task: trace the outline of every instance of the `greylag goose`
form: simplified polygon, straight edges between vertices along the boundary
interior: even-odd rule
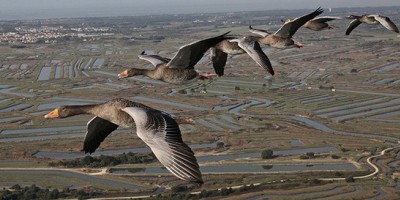
[[[84,140],[83,151],[93,153],[104,139],[119,126],[126,127],[132,127],[136,124],[136,133],[151,149],[159,161],[173,174],[179,178],[186,181],[201,183],[203,182],[197,161],[192,150],[182,140],[180,129],[176,121],[167,113],[151,108],[139,103],[134,102],[121,98],[117,98],[101,104],[66,106],[60,106],[44,116],[46,118],[64,118],[76,115],[85,114],[91,114],[96,116],[87,123],[87,132]]]
[[[334,27],[333,25],[329,25],[327,22],[338,19],[343,19],[343,17],[325,16],[320,16],[322,17],[317,17],[308,21],[301,27],[306,28],[307,28],[314,31],[320,31],[326,29],[333,29]],[[285,20],[281,20],[282,22],[287,23],[293,20],[294,19],[289,19]]]
[[[213,66],[215,71],[218,76],[222,76],[224,73],[224,69],[227,59],[228,54],[233,55],[242,54],[247,53],[258,65],[262,67],[266,70],[272,75],[274,75],[274,71],[271,62],[267,56],[262,50],[258,42],[246,36],[240,39],[233,39],[229,40],[227,39],[220,42],[215,46],[210,49],[211,51],[210,55]]]
[[[349,35],[352,31],[354,29],[362,23],[364,23],[372,25],[380,24],[389,30],[399,33],[399,31],[396,25],[391,21],[389,17],[384,16],[380,15],[363,15],[359,16],[355,15],[351,15],[346,18],[350,19],[354,19],[350,23],[346,30],[346,35]]]
[[[210,48],[214,46],[221,41],[227,39],[232,39],[234,38],[226,34],[230,33],[228,32],[222,35],[194,42],[187,45],[182,46],[176,54],[172,59],[164,58],[160,56],[154,55],[147,55],[143,54],[139,55],[139,58],[150,62],[156,67],[150,70],[146,69],[140,69],[134,68],[128,69],[118,74],[119,79],[140,75],[144,75],[149,77],[153,79],[160,80],[168,83],[179,84],[183,84],[192,81],[197,79],[195,78],[206,79],[213,76],[218,76],[215,74],[208,72],[199,73],[195,71],[194,67],[197,63],[204,55],[206,51]]]
[[[323,9],[319,8],[311,13],[294,19],[286,23],[278,30],[272,34],[264,30],[259,29],[255,29],[249,26],[249,31],[262,37],[254,37],[257,41],[263,44],[271,46],[271,47],[283,49],[284,48],[296,47],[300,48],[304,46],[304,45],[294,41],[292,37],[300,27],[310,20],[314,18],[323,12]]]

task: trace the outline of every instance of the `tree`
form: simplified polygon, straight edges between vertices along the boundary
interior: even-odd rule
[[[87,166],[91,164],[94,160],[95,159],[91,156],[85,156],[85,157],[81,159],[81,163],[85,166]]]
[[[357,73],[358,71],[358,70],[354,68],[352,69],[351,69],[350,73]]]
[[[50,198],[53,199],[58,199],[59,197],[59,193],[58,189],[55,189],[51,191],[50,194]]]
[[[176,185],[178,186],[173,186],[172,189],[172,191],[176,193],[177,192],[184,192],[188,191],[188,187],[185,185]]]
[[[221,190],[221,194],[222,196],[226,196],[232,193],[233,192],[232,188],[228,187],[230,188],[222,188]]]
[[[269,149],[265,150],[263,150],[261,154],[262,159],[269,159],[273,158],[273,150]]]
[[[298,158],[303,159],[309,159],[309,157],[305,155],[300,155],[300,157]]]
[[[339,156],[334,154],[330,156],[332,157],[330,158],[335,159],[339,159],[341,157]]]
[[[315,157],[315,153],[313,152],[307,152],[306,155],[307,156],[310,158],[314,158]]]
[[[225,144],[223,143],[225,142],[218,141],[216,144],[217,148],[223,148]]]
[[[344,179],[346,180],[344,181],[349,182],[354,182],[355,181],[354,177],[348,177]]]
[[[344,174],[338,171],[336,171],[334,175],[337,176],[342,176]]]
[[[22,187],[18,184],[16,184],[10,187],[11,189],[20,190],[21,188]]]

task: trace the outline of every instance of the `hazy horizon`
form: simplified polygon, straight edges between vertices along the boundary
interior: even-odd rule
[[[156,0],[139,1],[135,0],[86,0],[82,1],[76,0],[15,0],[11,1],[7,0],[0,0],[1,5],[0,10],[0,20],[38,19],[59,18],[94,17],[131,16],[166,14],[180,14],[203,13],[226,12],[269,10],[294,9],[314,9],[320,6],[324,8],[368,7],[400,6],[400,0],[390,0],[376,1],[370,0],[358,1],[336,0],[329,1],[327,0],[306,0],[300,1],[278,0],[219,0],[215,1],[207,0],[192,2],[184,0],[168,0],[170,1]]]

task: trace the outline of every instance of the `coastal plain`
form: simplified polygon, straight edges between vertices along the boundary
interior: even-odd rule
[[[16,184],[27,186],[34,184],[44,188],[59,188],[85,189],[99,192],[95,197],[152,196],[197,198],[226,199],[395,199],[399,197],[400,141],[400,36],[381,27],[359,26],[349,37],[344,34],[349,20],[336,20],[331,23],[337,28],[315,32],[305,29],[299,29],[294,38],[306,45],[302,48],[282,50],[262,47],[271,60],[276,74],[271,76],[246,55],[229,56],[224,76],[185,85],[175,85],[140,77],[119,80],[117,74],[129,67],[153,68],[151,64],[136,58],[142,51],[171,58],[182,45],[229,31],[238,36],[249,34],[248,25],[269,30],[278,30],[282,16],[286,18],[300,16],[306,10],[291,11],[272,11],[133,17],[58,19],[25,21],[1,21],[0,26],[3,34],[0,51],[0,186],[8,188]],[[181,118],[191,118],[197,123],[180,125],[183,139],[194,151],[203,174],[204,184],[200,186],[191,185],[178,192],[176,188],[188,185],[164,169],[158,161],[138,164],[125,164],[100,168],[82,167],[69,168],[48,166],[52,162],[88,157],[81,151],[86,131],[86,124],[93,116],[84,115],[52,120],[44,119],[44,115],[60,105],[79,105],[100,103],[117,97],[126,98],[172,114]],[[150,155],[151,151],[136,135],[134,129],[119,128],[106,139],[92,156],[106,155],[111,156],[132,152],[139,155]],[[393,21],[400,25],[399,8],[374,8],[377,12],[391,14]],[[200,71],[214,71],[207,55],[195,67]],[[353,12],[361,12],[362,8],[333,10],[329,15],[343,16]],[[10,27],[18,34],[32,37],[30,41],[19,39],[11,34]],[[263,159],[260,155],[265,150],[273,150],[273,158]],[[32,29],[47,36],[36,41]]]

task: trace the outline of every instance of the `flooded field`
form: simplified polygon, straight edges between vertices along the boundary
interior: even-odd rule
[[[110,186],[114,188],[122,189],[127,188],[125,189],[133,190],[140,189],[141,187],[133,184],[127,183],[120,181],[116,181],[83,174],[64,170],[0,170],[0,175],[5,176],[12,174],[30,176],[34,175],[43,177],[40,183],[43,184],[43,182],[57,181],[61,184],[66,186],[70,186],[69,184],[73,183],[72,186],[77,187],[81,186],[81,182],[83,181],[83,184],[89,184],[94,183],[102,185]],[[56,176],[60,178],[54,180],[51,178]],[[38,182],[30,182],[34,184]],[[17,182],[13,184],[17,184]],[[64,184],[67,183],[67,185]]]
[[[50,78],[50,73],[52,69],[51,67],[45,67],[47,66],[43,67],[42,68],[39,75],[37,80],[39,81],[43,81],[51,79]]]
[[[333,170],[337,171],[344,170],[356,170],[357,168],[352,164],[325,164],[321,165],[317,164],[315,165],[266,165],[262,166],[248,165],[243,165],[221,166],[201,166],[200,169],[203,173],[250,173],[252,172],[257,173],[268,172],[291,171],[308,171],[329,170]],[[169,173],[165,168],[148,167],[150,168],[130,168],[126,169],[122,168],[111,168],[110,173],[120,174],[139,173]]]

